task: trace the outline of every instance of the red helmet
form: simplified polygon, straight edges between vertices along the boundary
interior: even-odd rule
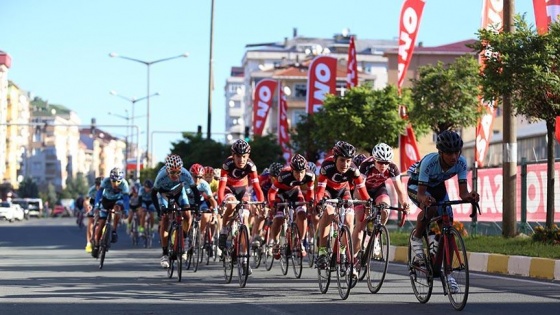
[[[213,176],[214,172],[214,171],[213,167],[209,166],[205,166],[204,168],[204,172],[206,176]]]
[[[198,176],[202,177],[205,173],[205,168],[201,165],[197,163],[196,163],[191,166],[190,171],[191,175],[195,177]]]

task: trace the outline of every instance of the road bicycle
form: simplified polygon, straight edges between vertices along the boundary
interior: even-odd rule
[[[317,245],[316,247],[317,241],[315,236],[316,234],[316,229],[315,225],[308,215],[308,228],[304,238],[304,244],[307,254],[307,258],[309,267],[312,268],[314,264],[317,257]],[[312,211],[308,207],[308,212]]]
[[[408,209],[390,206],[384,203],[376,205],[372,199],[365,205],[369,212],[365,220],[367,228],[361,231],[362,235],[361,245],[356,257],[357,262],[354,267],[357,269],[359,276],[357,280],[362,280],[366,278],[368,288],[371,293],[377,293],[381,288],[387,273],[390,251],[390,235],[388,229],[382,222],[382,213],[386,210],[395,210],[403,213],[399,223],[399,227],[403,226],[406,220],[406,216]],[[355,285],[357,281],[353,281],[353,286]]]
[[[131,223],[131,238],[132,244],[133,246],[137,246],[139,242],[139,238],[140,238],[138,229],[139,225],[139,220],[137,211],[134,211],[133,216]]]
[[[443,214],[427,219],[426,214],[423,220],[427,221],[426,228],[422,233],[423,254],[421,259],[417,259],[410,243],[410,239],[415,232],[415,228],[411,233],[408,248],[408,263],[410,279],[414,293],[420,303],[427,303],[432,295],[434,277],[439,277],[443,287],[443,294],[448,296],[450,302],[454,309],[462,310],[467,302],[469,291],[469,269],[467,253],[461,233],[452,225],[452,219],[449,214],[452,205],[471,203],[472,207],[471,217],[475,217],[480,211],[478,203],[464,200],[440,201],[431,206],[443,210]],[[441,234],[435,236],[434,241],[430,241],[430,227],[433,222],[437,222],[441,230]]]
[[[111,246],[111,241],[113,229],[113,216],[115,212],[114,208],[107,211],[107,216],[105,220],[105,223],[102,230],[101,236],[99,240],[99,250],[98,254],[99,260],[99,269],[103,269],[106,254],[109,250]],[[95,217],[93,228],[92,238],[93,240],[95,236],[99,227],[99,210]],[[96,244],[93,241],[92,239],[92,244]]]
[[[193,215],[193,221],[190,229],[187,234],[188,244],[188,248],[186,248],[186,256],[185,265],[187,270],[189,270],[192,264],[193,268],[193,272],[197,272],[199,264],[202,260],[202,252],[200,244],[200,224],[201,214],[197,206],[197,208],[191,212]]]
[[[153,239],[153,232],[151,227],[150,226],[149,217],[150,219],[149,213],[146,211],[144,215],[145,216],[144,223],[144,232],[140,234],[141,239],[142,237],[144,248],[150,248],[152,247]]]
[[[226,246],[222,251],[222,255],[224,274],[226,283],[230,283],[232,279],[234,265],[237,265],[239,283],[240,287],[245,288],[249,273],[250,246],[249,239],[249,232],[247,227],[243,222],[244,205],[265,205],[261,202],[251,201],[224,201],[223,206],[230,204],[235,205],[234,214],[228,221],[224,223],[228,230]]]
[[[168,198],[169,203],[168,208],[162,210],[163,214],[168,216],[169,220],[168,235],[168,243],[167,247],[168,255],[167,277],[172,279],[175,267],[177,270],[178,283],[182,281],[182,267],[183,259],[182,257],[185,251],[185,247],[183,235],[182,222],[183,218],[182,213],[183,209],[181,209],[173,198]]]
[[[283,275],[287,275],[290,260],[291,260],[295,277],[298,279],[301,278],[303,261],[302,243],[299,229],[294,219],[295,209],[300,206],[309,205],[309,202],[282,202],[275,204],[279,207],[281,207],[284,214],[284,223],[282,227],[284,236],[280,243],[280,264]]]
[[[344,300],[348,298],[352,286],[353,268],[353,256],[352,236],[348,227],[345,222],[345,218],[348,211],[354,203],[362,203],[365,201],[357,200],[331,199],[324,199],[319,202],[320,218],[325,212],[326,205],[331,205],[335,208],[334,218],[328,226],[329,231],[328,233],[326,247],[327,252],[326,259],[326,264],[320,264],[318,259],[316,262],[320,292],[324,294],[328,291],[331,278],[331,272],[336,271],[337,275],[337,282],[339,295]]]
[[[201,244],[202,248],[202,254],[201,263],[204,256],[206,257],[206,265],[209,265],[210,259],[215,260],[217,255],[216,250],[218,245],[214,241],[214,236],[215,232],[212,234],[212,226],[217,224],[216,223],[215,217],[211,222],[207,222],[205,229],[202,235],[202,240]]]
[[[270,230],[273,221],[270,215],[265,215],[265,220],[262,233],[263,237],[263,241],[258,246],[253,248],[251,252],[252,260],[252,266],[256,269],[260,267],[263,262],[268,272],[272,267],[273,263],[272,250],[272,246],[269,244],[270,240]]]

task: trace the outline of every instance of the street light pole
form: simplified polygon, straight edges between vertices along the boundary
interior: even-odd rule
[[[175,56],[156,60],[152,61],[146,61],[138,59],[120,55],[114,52],[109,54],[110,57],[115,58],[119,58],[128,60],[140,63],[146,65],[147,69],[147,112],[146,117],[147,115],[146,132],[146,154],[147,166],[150,167],[150,159],[149,155],[150,149],[150,138],[149,134],[150,128],[150,66],[154,64],[162,62],[179,58],[184,58],[188,57],[189,53],[184,53],[180,55]]]
[[[135,116],[135,104],[140,101],[151,98],[151,97],[161,95],[157,92],[140,98],[128,97],[118,94],[116,91],[112,90],[109,93],[114,96],[116,96],[125,100],[131,102],[131,116],[129,117],[130,121],[130,125],[134,125],[134,119],[136,118],[145,117],[143,116]],[[133,140],[135,140],[133,136],[132,129],[131,132],[131,143],[133,143],[137,143],[136,151],[137,150],[139,150],[139,145],[138,147],[139,139],[136,139],[136,142]]]
[[[214,0],[211,0],[211,13],[210,36],[210,42],[209,65],[209,70],[208,103],[208,107],[207,128],[207,140],[211,139],[211,131],[212,101],[213,79],[213,38],[214,16]]]

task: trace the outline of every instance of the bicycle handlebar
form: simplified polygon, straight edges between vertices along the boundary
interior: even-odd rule
[[[279,202],[281,203],[276,203],[276,206],[297,206],[310,205],[313,203],[309,202]]]
[[[454,205],[470,203],[473,207],[472,212],[469,216],[472,218],[476,217],[477,215],[481,215],[481,212],[480,207],[478,202],[474,201],[458,199],[459,200],[454,200],[440,201],[432,204],[428,207],[436,207],[434,206],[444,207]]]

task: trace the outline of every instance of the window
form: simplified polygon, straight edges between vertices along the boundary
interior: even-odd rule
[[[294,84],[294,99],[305,99],[307,95],[307,85],[303,83],[298,83],[300,84]]]
[[[305,116],[306,115],[306,111],[302,109],[297,109],[292,111],[291,123],[290,127],[295,127],[297,123],[299,123],[301,120],[301,116]]]
[[[347,84],[344,80],[342,83],[342,81],[340,82],[336,82],[336,95],[339,96],[344,96],[346,89]]]

